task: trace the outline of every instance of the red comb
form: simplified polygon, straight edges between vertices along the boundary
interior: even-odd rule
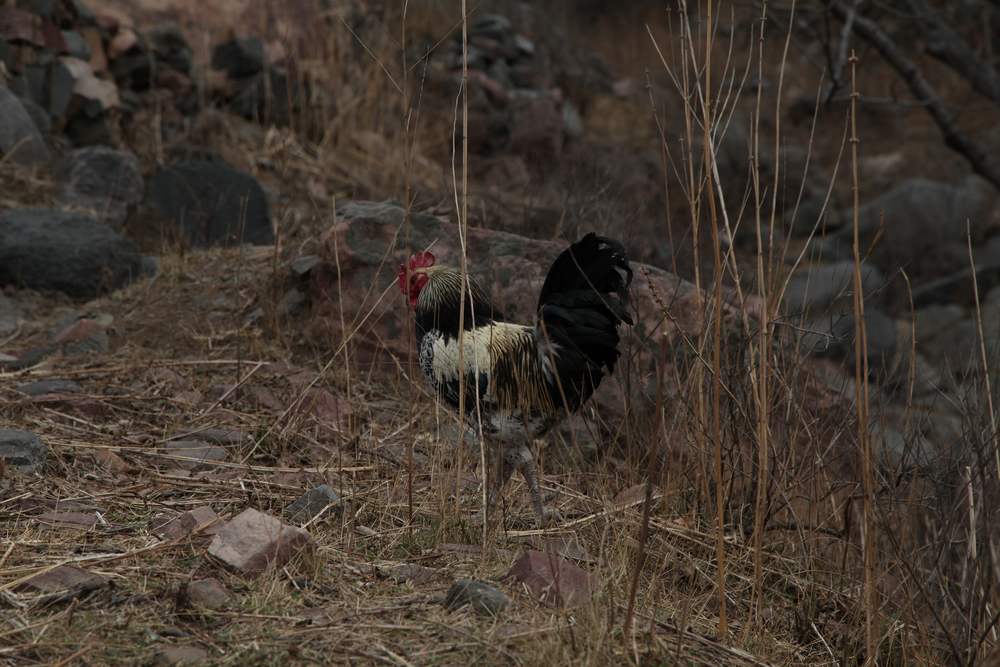
[[[409,265],[410,269],[423,268],[433,266],[435,262],[435,258],[433,254],[427,251],[423,251],[412,255],[409,261]]]

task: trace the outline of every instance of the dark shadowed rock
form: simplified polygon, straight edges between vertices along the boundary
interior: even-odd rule
[[[161,169],[152,177],[149,186],[149,197],[154,206],[177,226],[183,237],[194,246],[232,245],[241,241],[262,246],[272,243],[274,238],[266,195],[256,179],[219,161],[186,160]]]
[[[526,552],[516,561],[506,576],[524,584],[540,601],[553,606],[577,606],[591,599],[595,587],[592,576],[584,570],[555,553],[549,553],[533,550]]]
[[[138,158],[130,152],[117,150],[102,146],[78,149],[67,156],[60,171],[61,184],[59,201],[62,205],[89,210],[97,220],[117,228],[123,225],[130,209],[142,202],[144,186]]]
[[[232,110],[247,119],[280,125],[288,125],[299,99],[303,96],[297,81],[284,68],[272,66],[265,71],[240,80],[238,84],[236,93],[231,101]]]
[[[854,369],[855,349],[855,318],[853,313],[847,312],[810,320],[806,328],[808,333],[803,336],[803,350],[815,356],[826,357],[845,362],[849,368]],[[900,328],[895,321],[877,309],[869,306],[865,310],[864,319],[870,377],[888,379],[890,372],[899,370],[901,361],[896,354],[908,354],[908,349],[903,349],[899,342]],[[933,384],[938,379],[927,377],[927,381]]]
[[[73,380],[51,379],[46,379],[20,384],[15,388],[19,392],[31,396],[39,396],[56,393],[62,394],[69,393],[78,393],[82,391],[81,386]]]
[[[117,232],[89,217],[80,214],[44,209],[23,209],[0,212],[0,284],[11,284],[35,289],[60,291],[75,297],[92,297],[109,290],[117,289],[144,275],[144,263],[134,244]]]
[[[33,433],[25,431],[4,429],[0,429],[0,457],[7,465],[26,473],[32,473],[38,470],[44,463],[47,453],[47,449],[40,437]]]
[[[25,110],[31,118],[42,137],[46,137],[50,134],[52,127],[52,122],[46,110],[35,102],[27,98],[21,98],[20,101]]]
[[[339,510],[340,496],[326,484],[322,484],[308,491],[285,508],[285,514],[291,523],[304,523],[311,520],[325,510],[330,511],[327,507],[333,505],[339,507],[331,508]]]
[[[914,277],[938,277],[968,267],[964,251],[967,219],[971,223],[974,240],[989,218],[984,212],[994,197],[990,187],[981,178],[970,176],[956,185],[917,178],[904,181],[885,193],[861,206],[859,216],[862,246],[867,248],[880,230],[884,236],[874,250],[874,261],[888,273],[901,265]],[[849,224],[837,233],[848,245],[853,232]]]
[[[270,567],[281,567],[310,542],[309,533],[302,529],[284,524],[275,518],[251,508],[242,512],[222,527],[216,535],[209,548],[209,554],[231,567],[248,574],[258,574]]]
[[[192,63],[192,50],[180,28],[175,25],[170,24],[155,28],[149,32],[149,41],[157,62],[164,64],[177,71],[186,74],[191,71]]]
[[[35,166],[48,162],[50,154],[42,136],[31,117],[15,94],[9,89],[0,87],[0,154],[18,164],[24,166]]]
[[[807,266],[800,269],[789,281],[782,304],[785,311],[794,314],[810,311],[814,313],[840,299],[850,298],[853,293],[854,263],[846,261],[820,266]],[[874,266],[862,264],[861,270],[862,284],[865,292],[866,300],[872,298],[875,292],[884,285],[885,280],[881,272]]]
[[[259,38],[250,37],[241,39],[237,38],[217,45],[213,48],[211,64],[214,69],[224,70],[230,77],[239,78],[253,75],[263,71],[265,63],[265,52],[263,43]]]
[[[477,612],[497,616],[509,605],[510,600],[503,592],[491,585],[481,581],[466,579],[462,579],[455,582],[447,592],[443,605],[451,611],[469,605]]]
[[[34,576],[18,586],[17,590],[45,593],[55,593],[73,591],[80,593],[92,591],[108,584],[108,580],[102,576],[71,565],[61,565],[53,569]]]

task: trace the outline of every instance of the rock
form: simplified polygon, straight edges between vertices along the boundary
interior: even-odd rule
[[[14,468],[24,473],[33,473],[39,470],[45,460],[47,453],[47,448],[37,434],[25,431],[5,429],[0,429],[0,457],[6,465]]]
[[[326,484],[322,484],[313,488],[302,495],[292,503],[286,507],[284,512],[290,522],[300,524],[308,522],[325,510],[331,506],[333,511],[341,511],[340,496]]]
[[[227,588],[215,578],[209,578],[193,581],[184,586],[181,593],[183,599],[188,605],[212,610],[222,608],[229,602],[231,595]]]
[[[280,67],[269,67],[266,71],[242,80],[231,102],[232,109],[244,118],[265,123],[273,123],[280,126],[288,125],[295,110],[297,101],[304,97],[304,91],[300,90],[297,81],[293,79],[285,69]]]
[[[942,276],[968,267],[965,254],[966,221],[971,220],[973,237],[977,238],[987,216],[982,214],[992,199],[991,188],[977,177],[970,176],[956,185],[917,178],[904,181],[875,199],[862,205],[858,214],[862,247],[867,248],[881,228],[884,237],[875,248],[873,255],[876,263],[887,273],[902,265],[918,285],[921,278]],[[848,224],[837,234],[847,242],[853,232]],[[955,245],[956,252],[949,251]]]
[[[468,30],[470,36],[479,36],[488,37],[500,42],[511,36],[512,30],[512,23],[507,17],[500,14],[483,14],[475,19]]]
[[[79,384],[72,380],[52,379],[46,379],[20,384],[15,388],[19,392],[31,396],[40,396],[48,394],[55,394],[78,393],[82,392],[82,388]]]
[[[82,34],[78,32],[70,30],[62,30],[62,38],[66,45],[66,51],[69,56],[86,61],[90,61],[91,57],[91,50],[89,44]]]
[[[914,317],[914,325],[917,345],[922,346],[941,335],[949,333],[954,325],[958,324],[965,316],[964,308],[955,304],[945,304],[943,305],[932,305],[916,310]]]
[[[853,262],[839,262],[834,264],[812,267],[805,267],[795,274],[789,282],[782,305],[785,312],[795,314],[810,311],[814,313],[842,298],[850,298],[853,293],[854,266]],[[863,289],[864,287],[866,299],[872,298],[876,291],[882,287],[885,281],[881,272],[875,267],[863,263],[861,268]]]
[[[144,187],[139,161],[132,152],[115,150],[104,146],[95,146],[75,150],[67,156],[59,174],[61,184],[58,202],[64,206],[86,209],[100,222],[119,229],[124,224],[130,208],[139,204],[143,199]]]
[[[199,647],[191,645],[171,645],[163,647],[156,653],[155,664],[167,667],[190,665],[201,665],[207,663],[209,656],[208,651]]]
[[[466,579],[462,579],[455,582],[447,592],[443,605],[450,610],[454,610],[469,605],[477,612],[490,615],[497,616],[509,605],[510,601],[506,594],[493,586],[482,581]]]
[[[231,245],[240,241],[258,245],[268,245],[274,242],[268,203],[263,190],[254,178],[219,161],[187,160],[160,169],[152,178],[149,185],[149,197],[153,205],[177,226],[183,237],[194,246]]]
[[[7,4],[0,8],[0,39],[14,43],[26,43],[38,47],[46,47],[45,37],[42,33],[42,22],[31,12]]]
[[[228,457],[228,452],[222,447],[210,444],[201,440],[174,440],[165,444],[164,448],[165,452],[173,456],[181,456],[192,460],[170,460],[173,465],[188,470],[214,469],[211,465],[204,462],[225,461]]]
[[[181,73],[188,74],[192,67],[192,50],[180,28],[175,25],[166,25],[153,29],[148,33],[149,41],[158,64],[161,63]]]
[[[117,87],[114,82],[98,78],[94,73],[89,63],[75,58],[63,57],[59,61],[52,74],[53,79],[49,110],[54,117],[69,117],[70,104],[74,98],[78,98],[82,114],[91,118],[99,117],[106,111],[121,106]]]
[[[534,55],[536,48],[534,42],[523,35],[517,33],[514,37],[514,45],[520,54],[529,57]]]
[[[306,277],[310,271],[321,263],[320,257],[316,255],[304,255],[297,258],[291,262],[290,266],[292,275],[299,279]]]
[[[95,590],[105,586],[110,582],[106,578],[71,565],[61,565],[53,569],[43,572],[29,579],[15,588],[21,591],[33,591],[43,593],[58,593],[68,591],[72,591],[78,594]]]
[[[117,289],[144,275],[143,261],[134,244],[115,231],[85,215],[46,209],[21,209],[0,212],[0,284],[11,284],[33,289],[61,291],[73,297],[93,297],[107,291]]]
[[[31,118],[42,137],[48,136],[51,132],[52,128],[52,121],[47,111],[37,103],[27,98],[21,98],[20,101],[25,110]]]
[[[38,166],[48,161],[50,157],[49,151],[41,134],[26,109],[11,90],[0,87],[0,151],[5,159],[9,159],[19,165],[26,167]]]
[[[844,361],[850,369],[854,368],[855,317],[851,312],[840,315],[833,315],[824,320],[812,320],[807,327],[816,333],[803,338],[803,350],[819,357],[828,357]],[[884,379],[897,365],[897,349],[902,354],[908,354],[908,350],[902,350],[898,344],[898,330],[896,322],[877,309],[869,306],[865,310],[865,321],[869,372],[871,377]],[[896,381],[906,378],[895,377]]]
[[[208,506],[202,506],[191,510],[187,511],[153,528],[152,532],[163,540],[173,540],[197,533],[211,526],[220,520],[219,516]]]
[[[230,77],[237,78],[255,75],[263,71],[265,64],[265,52],[263,43],[259,38],[251,37],[242,39],[237,38],[217,45],[213,48],[211,64],[213,68],[225,71]]]
[[[108,50],[108,56],[113,60],[117,60],[135,48],[140,44],[138,36],[136,32],[130,28],[124,28],[117,31],[114,37],[109,41]]]
[[[56,528],[71,528],[79,530],[88,531],[92,530],[96,527],[98,520],[96,513],[92,512],[66,512],[56,511],[54,512],[47,512],[39,515],[35,518],[40,522]]]
[[[299,528],[286,525],[277,519],[251,508],[243,511],[222,527],[213,540],[209,548],[209,554],[235,569],[251,575],[258,574],[270,567],[281,567],[310,542],[309,533]]]
[[[80,35],[85,42],[89,51],[89,63],[92,69],[96,73],[103,73],[107,71],[108,65],[107,54],[105,49],[101,30],[96,27],[85,27],[80,30]]]
[[[108,323],[88,317],[73,317],[69,321],[62,323],[54,330],[50,339],[66,356],[81,356],[106,353],[110,346],[107,330]]]
[[[583,120],[578,108],[570,101],[565,101],[562,108],[563,126],[563,130],[568,137],[575,139],[582,137],[584,133],[584,127]]]
[[[573,607],[591,600],[595,586],[592,576],[584,570],[558,555],[529,549],[514,564],[506,576],[524,584],[540,601],[549,605]]]

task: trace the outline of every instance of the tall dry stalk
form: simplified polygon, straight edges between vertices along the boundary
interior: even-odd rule
[[[751,175],[754,203],[754,226],[757,256],[756,263],[758,288],[762,305],[760,316],[758,347],[759,360],[756,383],[757,403],[757,437],[758,459],[757,485],[754,509],[753,543],[754,559],[754,601],[752,607],[754,614],[759,616],[763,597],[763,530],[764,508],[768,479],[767,473],[768,469],[768,365],[770,344],[768,314],[768,285],[765,275],[764,247],[761,216],[763,204],[759,170],[760,158],[759,136],[762,88],[757,86],[752,134],[753,140],[751,161],[753,166]],[[761,13],[761,26],[758,36],[758,77],[763,79],[764,29],[767,18],[767,3],[764,2]]]
[[[865,624],[866,664],[875,664],[877,652],[875,588],[874,572],[875,568],[875,549],[873,493],[874,486],[869,428],[869,374],[863,288],[861,272],[861,256],[859,224],[860,198],[860,186],[858,156],[859,137],[857,131],[857,100],[859,95],[856,83],[856,72],[858,59],[852,49],[849,61],[851,68],[851,132],[853,253],[854,265],[853,288],[853,309],[855,321],[855,376],[860,464],[863,481],[863,510],[862,539],[864,576],[863,597]]]
[[[1000,479],[1000,434],[997,430],[996,412],[994,408],[988,358],[983,325],[977,274],[972,246],[970,223],[967,219],[967,245],[972,278],[977,331],[979,342],[979,350],[982,366],[984,381],[984,389],[990,421],[995,461],[997,472],[997,478]]]
[[[705,23],[705,59],[703,63],[705,82],[703,93],[703,145],[713,258],[714,304],[712,362],[713,375],[712,390],[712,435],[714,443],[714,480],[715,486],[717,578],[719,613],[718,632],[720,639],[727,638],[728,632],[726,585],[725,517],[722,448],[721,408],[722,380],[721,347],[722,332],[721,327],[723,304],[722,283],[725,270],[722,261],[718,214],[713,184],[714,174],[714,152],[711,131],[713,126],[712,109],[712,89],[713,1],[707,4],[707,19]]]

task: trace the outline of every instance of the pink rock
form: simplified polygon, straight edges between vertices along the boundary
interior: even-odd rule
[[[138,42],[138,35],[130,28],[125,28],[120,30],[112,39],[109,44],[108,51],[108,55],[111,59],[115,59],[132,49]]]
[[[507,575],[522,583],[542,602],[554,606],[563,606],[570,607],[577,606],[590,600],[593,594],[594,584],[591,574],[560,556],[552,553],[531,550],[526,552],[516,561]]]
[[[308,532],[299,528],[284,524],[276,518],[251,508],[245,510],[223,526],[213,540],[209,548],[209,554],[231,567],[248,574],[259,574],[271,566],[280,567],[310,542],[311,538]]]

